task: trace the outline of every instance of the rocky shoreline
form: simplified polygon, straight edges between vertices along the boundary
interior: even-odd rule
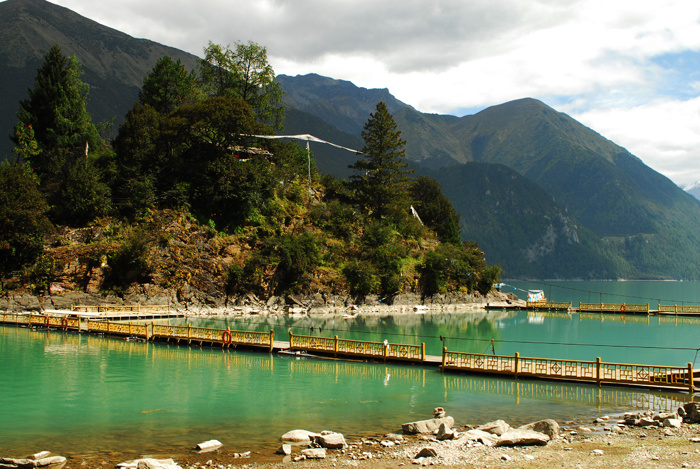
[[[68,291],[39,296],[23,292],[9,292],[0,298],[0,311],[13,312],[42,312],[54,310],[70,310],[73,305],[168,305],[175,311],[190,316],[242,315],[251,314],[287,314],[292,313],[315,314],[390,314],[457,311],[483,309],[488,305],[525,305],[524,301],[519,299],[511,293],[507,294],[495,291],[483,296],[478,294],[456,293],[441,294],[427,297],[412,293],[399,294],[389,298],[384,298],[374,295],[358,298],[345,295],[327,295],[323,294],[274,296],[263,300],[252,294],[214,299],[207,297],[207,301],[185,301],[181,295],[141,285],[137,291],[122,296],[104,295]]]
[[[700,404],[694,402],[685,404],[674,413],[636,412],[615,417],[603,416],[587,422],[542,420],[512,429],[506,421],[499,420],[476,426],[455,427],[453,417],[447,416],[441,407],[436,409],[433,418],[402,424],[400,432],[383,435],[369,435],[347,439],[341,434],[330,431],[315,433],[304,430],[293,430],[280,437],[280,446],[276,454],[256,452],[232,453],[216,439],[202,443],[187,454],[155,456],[151,455],[121,462],[104,456],[94,460],[61,457],[45,451],[26,458],[0,458],[0,469],[11,469],[35,467],[71,469],[101,467],[118,467],[126,469],[213,469],[302,467],[325,468],[349,467],[372,468],[394,468],[410,465],[448,467],[505,467],[538,468],[562,467],[569,468],[592,467],[610,468],[645,467],[668,467],[681,468],[700,467]]]

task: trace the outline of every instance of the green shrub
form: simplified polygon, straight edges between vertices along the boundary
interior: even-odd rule
[[[358,296],[364,296],[377,290],[380,284],[374,265],[370,261],[352,260],[342,268],[342,273],[346,280],[351,294]]]

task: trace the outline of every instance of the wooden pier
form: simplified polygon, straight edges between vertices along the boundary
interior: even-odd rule
[[[517,353],[513,356],[491,355],[442,350],[442,356],[430,356],[425,354],[425,344],[405,344],[342,339],[337,336],[328,337],[289,334],[289,342],[274,340],[274,331],[261,332],[165,325],[86,319],[80,317],[1,313],[0,323],[58,331],[99,334],[143,341],[162,341],[188,345],[195,344],[227,349],[240,347],[275,352],[280,352],[340,360],[352,360],[411,363],[419,365],[440,367],[442,371],[508,376],[516,379],[521,377],[539,379],[651,388],[659,388],[686,391],[693,395],[700,373],[694,372],[692,362],[682,367],[631,364],[604,362],[598,357],[593,361],[522,357]]]

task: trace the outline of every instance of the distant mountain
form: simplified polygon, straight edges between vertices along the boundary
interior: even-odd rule
[[[19,101],[28,97],[27,90],[33,87],[37,69],[41,66],[44,56],[53,44],[58,43],[66,56],[75,55],[85,73],[81,79],[91,87],[88,108],[95,122],[105,122],[115,118],[117,123],[121,122],[135,101],[146,74],[153,68],[157,60],[165,55],[181,60],[188,70],[196,68],[197,56],[144,39],[137,39],[83,17],[70,10],[42,0],[6,0],[0,4],[0,88],[2,95],[0,110],[0,159],[9,155],[12,147],[9,137],[15,124]]]
[[[431,176],[439,181],[446,196],[451,199],[456,210],[460,213],[462,234],[464,238],[478,241],[489,262],[501,265],[506,276],[517,276],[533,278],[576,278],[581,279],[627,277],[631,272],[629,264],[597,236],[579,223],[568,213],[565,207],[535,183],[504,165],[472,162],[437,170],[418,169],[418,173]]]
[[[700,278],[700,251],[693,245],[700,245],[700,205],[671,181],[645,165],[639,158],[568,116],[536,100],[527,98],[488,108],[474,115],[461,118],[421,113],[406,105],[395,111],[394,118],[406,141],[407,157],[413,162],[434,170],[456,173],[455,164],[478,162],[505,165],[538,185],[564,207],[569,215],[603,242],[608,253],[623,258],[629,267],[620,264],[615,276],[646,278]],[[304,102],[306,111],[314,114],[314,102],[344,102],[347,108],[351,98],[364,107],[376,91],[356,88],[349,92],[344,89],[348,84],[334,88],[326,83],[323,98],[307,91],[318,77],[299,76],[286,79],[283,88],[298,102]],[[480,206],[479,200],[462,184],[463,192],[451,192],[450,198],[456,207]],[[471,232],[465,235],[485,245],[490,242],[486,228],[483,233]],[[503,218],[503,231],[519,232],[513,219]],[[324,121],[329,122],[332,107],[324,106]],[[342,92],[343,96],[328,96],[334,90]],[[525,273],[528,269],[514,269],[513,274]],[[558,266],[550,263],[551,272],[558,271]],[[529,210],[522,203],[517,210]],[[348,113],[339,111],[345,120]],[[599,277],[608,276],[601,271]]]
[[[683,187],[683,190],[695,197],[696,199],[700,200],[700,181],[687,185]]]

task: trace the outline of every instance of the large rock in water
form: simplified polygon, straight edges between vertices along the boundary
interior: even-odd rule
[[[511,429],[499,437],[499,438],[495,445],[496,447],[503,446],[534,446],[532,445],[545,446],[550,441],[550,437],[545,434],[531,430]]]
[[[404,434],[431,434],[436,432],[443,423],[446,427],[451,428],[454,426],[454,418],[449,416],[442,418],[437,418],[413,422],[402,424],[402,430]]]

